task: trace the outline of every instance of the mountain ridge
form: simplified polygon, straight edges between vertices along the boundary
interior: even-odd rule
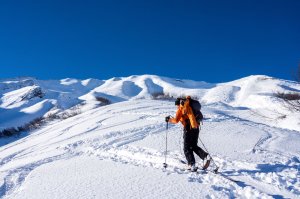
[[[209,83],[202,81],[198,81],[182,79],[163,77],[155,75],[132,75],[127,77],[115,77],[105,80],[100,80],[91,78],[83,80],[72,78],[67,78],[59,80],[41,80],[31,77],[26,77],[6,79],[0,79],[0,112],[2,112],[0,120],[0,130],[8,128],[20,127],[36,118],[44,117],[48,115],[58,114],[75,107],[80,107],[80,111],[86,111],[99,106],[128,100],[147,99],[170,99],[189,95],[200,100],[202,104],[222,103],[234,107],[242,107],[257,110],[264,109],[269,111],[274,110],[278,111],[283,114],[290,114],[282,105],[282,101],[273,94],[278,92],[295,91],[300,91],[299,83],[290,81],[278,79],[263,75],[253,75],[229,82],[221,83]]]

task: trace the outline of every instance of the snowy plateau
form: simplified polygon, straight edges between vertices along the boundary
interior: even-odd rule
[[[106,80],[89,79],[81,80],[68,78],[60,80],[43,80],[27,77],[0,80],[0,198],[33,199],[48,199],[77,198],[83,199],[98,198],[165,198],[300,198],[300,114],[288,109],[276,95],[277,92],[300,92],[300,85],[295,82],[259,75],[251,76],[225,83],[212,83],[163,77],[152,75],[139,75],[141,76],[117,77]],[[176,113],[174,98],[187,95],[197,98],[201,102],[204,119],[201,129],[198,145],[207,149],[214,160],[206,172],[189,172],[185,170],[183,150],[182,124],[166,126],[165,117]],[[220,173],[211,172],[217,165]],[[202,166],[202,161],[197,157],[197,165]],[[168,167],[164,169],[165,155]]]

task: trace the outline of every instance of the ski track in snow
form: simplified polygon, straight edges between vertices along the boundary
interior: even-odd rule
[[[17,190],[22,184],[25,180],[29,173],[36,168],[44,164],[58,160],[64,158],[68,158],[64,155],[58,155],[60,156],[51,157],[35,162],[31,163],[15,169],[8,171],[8,174],[5,176],[3,185],[0,188],[0,196],[8,196]]]
[[[186,175],[188,181],[196,184],[210,186],[211,195],[206,198],[218,197],[220,193],[227,198],[239,197],[246,198],[266,198],[270,197],[279,198],[283,197],[294,198],[300,195],[300,169],[299,151],[294,152],[277,150],[272,147],[287,136],[283,134],[294,134],[299,132],[275,128],[264,124],[257,123],[228,114],[224,111],[215,110],[212,106],[207,112],[211,117],[205,120],[202,131],[209,132],[212,127],[220,125],[224,126],[224,132],[233,133],[230,126],[234,123],[239,123],[243,130],[257,129],[256,133],[259,139],[253,142],[253,146],[246,151],[236,152],[241,156],[239,160],[228,155],[222,155],[219,146],[208,145],[222,175],[209,172],[191,173],[184,170],[184,165],[179,161],[184,158],[181,152],[182,148],[176,139],[180,138],[180,127],[172,125],[168,131],[170,135],[170,147],[167,154],[168,167],[163,170],[165,143],[166,124],[163,117],[169,114],[174,115],[175,111],[172,103],[167,102],[142,100],[138,101],[126,102],[96,109],[41,129],[22,139],[1,148],[0,152],[2,156],[0,160],[0,176],[4,176],[0,186],[0,196],[8,198],[20,190],[29,173],[41,165],[58,160],[71,158],[75,156],[93,156],[101,160],[107,160],[146,168],[150,167],[160,170],[166,174]],[[239,132],[237,128],[235,133],[241,136],[250,132]],[[229,176],[238,182],[234,182],[221,175]],[[204,134],[203,137],[208,136],[219,139],[210,134]],[[261,157],[269,157],[265,162]],[[149,142],[153,140],[159,141],[159,143]],[[143,103],[148,103],[147,107]],[[274,162],[269,162],[272,158]],[[231,144],[226,142],[222,144]]]

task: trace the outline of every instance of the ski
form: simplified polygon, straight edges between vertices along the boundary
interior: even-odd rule
[[[221,172],[217,172],[214,170],[215,171],[209,170],[204,170],[202,171],[213,173],[213,174],[218,175],[222,177],[235,183],[243,183],[243,182],[232,178],[229,176],[228,176]]]
[[[186,161],[181,159],[180,162],[183,164],[187,164]]]
[[[212,159],[208,159],[204,166],[203,166],[201,170],[198,166],[197,168],[198,168],[196,172],[199,174],[207,174],[209,172],[227,179],[228,180],[229,180],[235,183],[243,183],[242,181],[236,180],[220,172],[218,172],[218,166],[217,168],[213,170],[208,170],[207,168],[209,167],[211,160]],[[187,163],[183,160],[180,160],[181,163],[185,164]]]
[[[198,166],[197,165],[195,170],[188,169],[184,169],[184,170],[194,173],[201,173],[198,171],[202,170],[206,170],[202,167],[202,168]],[[180,162],[181,163],[184,165],[187,165],[186,161],[181,159]],[[208,164],[206,168],[209,166]]]
[[[232,178],[229,176],[228,176],[221,172],[218,172],[218,166],[215,170],[207,169],[209,166],[210,162],[208,159],[209,162],[207,163],[202,167],[196,167],[196,169],[194,170],[189,169],[176,165],[178,166],[172,166],[177,169],[178,169],[182,172],[189,173],[201,174],[201,175],[209,173],[211,173],[215,175],[218,175],[222,177],[235,183],[243,183],[243,182]],[[182,163],[182,166],[186,166],[187,164],[185,160],[179,160],[180,163]],[[165,166],[164,168],[166,168]]]
[[[209,166],[211,161],[209,158],[204,165],[203,164],[202,168],[197,167],[197,169],[206,170]],[[180,160],[181,163],[186,165],[187,164],[186,161],[182,160]]]
[[[231,181],[235,183],[244,183],[242,181],[236,180],[232,178],[229,176],[225,175],[222,173],[218,173],[220,172],[214,174],[218,174],[224,178],[226,178],[226,179]]]
[[[193,173],[197,172],[198,171],[198,167],[194,167],[193,169],[187,169],[187,171],[189,171]]]

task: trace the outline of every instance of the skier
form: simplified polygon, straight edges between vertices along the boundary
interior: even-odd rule
[[[178,98],[175,102],[175,105],[178,107],[175,118],[171,118],[170,116],[165,117],[167,123],[168,122],[175,124],[179,122],[179,120],[182,124],[184,128],[183,127],[184,152],[187,162],[188,166],[188,170],[195,171],[198,169],[195,165],[195,158],[193,152],[195,152],[204,162],[203,170],[204,169],[205,169],[209,166],[210,160],[209,158],[208,160],[208,153],[206,152],[201,148],[197,145],[199,134],[199,125],[200,125],[196,120],[194,115],[192,109],[189,104],[191,98],[189,96],[185,98],[187,99],[182,99]]]

